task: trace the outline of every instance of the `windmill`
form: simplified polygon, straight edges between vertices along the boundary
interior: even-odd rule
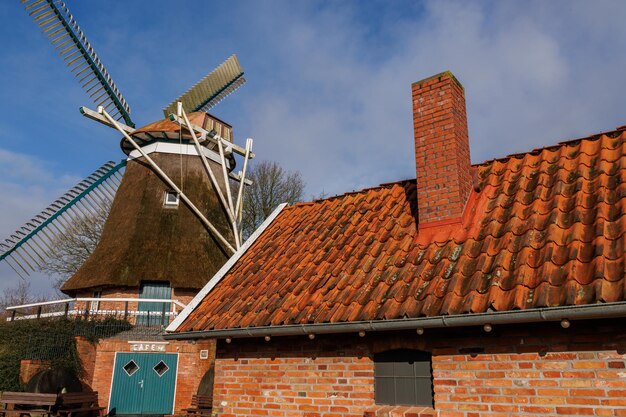
[[[79,111],[85,116],[114,129],[122,136],[120,147],[127,157],[118,163],[107,162],[0,243],[0,261],[4,261],[21,277],[41,268],[54,250],[55,243],[67,236],[76,220],[110,206],[110,212],[99,243],[94,252],[76,274],[67,281],[62,290],[71,296],[84,290],[109,286],[137,286],[141,280],[168,281],[174,286],[197,290],[242,244],[242,210],[244,186],[251,183],[245,177],[249,159],[254,158],[251,139],[247,139],[244,148],[233,143],[232,126],[206,112],[244,83],[244,72],[234,54],[164,109],[164,119],[137,129],[131,118],[131,109],[64,2],[60,0],[20,0],[26,10],[47,37],[96,106],[96,111],[82,106]],[[242,171],[235,173],[235,154],[243,159]],[[239,184],[235,192],[230,188],[231,180]]]

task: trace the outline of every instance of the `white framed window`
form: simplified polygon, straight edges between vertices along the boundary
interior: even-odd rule
[[[166,191],[164,199],[164,206],[167,207],[178,207],[179,203],[180,197],[178,193],[174,191]]]
[[[98,311],[100,307],[100,302],[98,301],[91,301],[90,306],[90,310],[96,312],[94,311]],[[102,292],[100,291],[94,291],[93,294],[93,298],[101,298],[102,296]]]

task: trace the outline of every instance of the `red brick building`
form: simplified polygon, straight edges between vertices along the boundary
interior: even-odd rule
[[[214,414],[220,416],[425,416],[458,417],[528,415],[573,415],[626,416],[626,317],[624,247],[626,179],[626,127],[474,165],[470,161],[463,86],[448,72],[413,84],[416,180],[401,181],[309,203],[279,208],[202,290],[169,328],[168,340],[216,340]]]

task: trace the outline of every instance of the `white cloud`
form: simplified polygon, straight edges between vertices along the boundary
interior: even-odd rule
[[[585,22],[585,9],[595,8],[585,3],[554,2],[547,6],[542,2],[528,3],[510,2],[482,3],[436,1],[427,3],[418,20],[415,16],[401,17],[384,31],[389,51],[381,51],[377,40],[367,35],[367,28],[345,4],[330,3],[312,18],[307,10],[278,10],[272,17],[277,33],[270,40],[267,53],[283,82],[282,86],[269,85],[253,96],[243,112],[256,141],[259,157],[278,160],[289,168],[301,170],[312,194],[324,191],[336,193],[414,176],[410,94],[410,83],[444,70],[452,70],[465,86],[468,105],[472,159],[476,162],[555,143],[570,137],[583,136],[594,131],[611,129],[624,119],[620,104],[626,88],[623,83],[612,82],[624,77],[617,73],[626,67],[626,58],[613,56],[604,61],[602,51],[606,42],[621,46],[615,52],[624,50],[625,38],[613,39],[605,33],[608,27],[597,23],[617,12],[612,2],[591,13],[594,24]],[[261,22],[268,11],[255,10]],[[582,60],[579,50],[586,51]]]
[[[46,163],[33,157],[0,148],[0,194],[3,198],[0,220],[0,239],[5,239],[77,182],[77,177],[65,174],[61,176],[55,175]],[[48,294],[52,292],[51,282],[43,274],[32,273],[30,277],[26,277],[23,271],[19,270],[31,283],[31,288],[35,294]],[[15,287],[20,279],[3,261],[0,265],[0,293],[6,288]]]

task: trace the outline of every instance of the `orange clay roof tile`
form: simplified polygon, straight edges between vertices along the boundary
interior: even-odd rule
[[[286,208],[282,212],[181,325],[177,331],[205,330],[290,324],[329,323],[485,312],[622,301],[626,300],[624,243],[626,227],[626,132],[622,129],[475,165],[477,190],[472,191],[462,223],[428,227],[418,231],[416,181],[402,181]]]

